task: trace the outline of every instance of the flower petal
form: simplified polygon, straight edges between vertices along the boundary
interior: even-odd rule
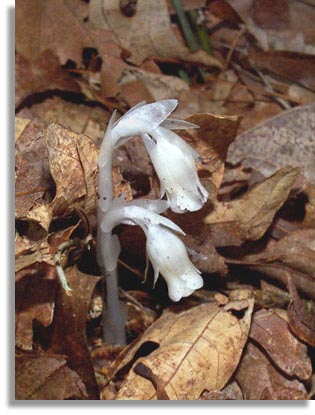
[[[195,129],[200,128],[200,126],[196,124],[188,122],[189,121],[180,120],[172,118],[167,118],[161,123],[161,127],[162,127],[166,128],[170,130],[181,129]]]
[[[173,112],[179,102],[173,98],[169,100],[164,100],[149,104],[143,105],[129,112],[116,123],[113,129],[113,134],[117,139],[122,137],[149,132],[157,127]]]

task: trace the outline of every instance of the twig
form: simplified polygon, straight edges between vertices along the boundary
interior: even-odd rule
[[[245,33],[245,27],[242,27],[235,38],[230,48],[224,64],[222,68],[221,72],[224,72],[228,66],[232,56],[234,52],[238,42],[243,34]]]

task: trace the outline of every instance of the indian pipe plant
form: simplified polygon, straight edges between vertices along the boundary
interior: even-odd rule
[[[106,284],[106,304],[103,315],[103,337],[105,342],[112,344],[126,344],[125,321],[119,301],[117,263],[121,248],[118,237],[111,232],[120,223],[140,226],[146,235],[146,252],[154,270],[154,283],[162,275],[168,285],[168,294],[171,300],[176,301],[188,296],[204,285],[198,269],[191,263],[184,244],[177,234],[185,234],[175,223],[160,214],[169,209],[178,213],[199,210],[207,200],[208,194],[200,182],[195,164],[199,154],[172,130],[180,129],[199,128],[194,124],[168,117],[174,110],[178,103],[174,98],[149,104],[142,102],[132,108],[117,121],[115,111],[110,120],[100,150],[98,162],[99,171],[98,184],[98,202],[97,261],[102,270]],[[161,192],[159,201],[143,199],[126,202],[123,195],[113,198],[112,175],[113,150],[125,143],[135,135],[140,135],[148,152],[159,179]],[[166,195],[166,200],[162,199]]]

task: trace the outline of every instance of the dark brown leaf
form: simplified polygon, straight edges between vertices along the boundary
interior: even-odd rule
[[[260,310],[254,314],[249,336],[262,347],[278,368],[288,376],[292,378],[297,378],[303,381],[309,380],[312,373],[312,369],[311,362],[307,354],[307,347],[302,343],[290,332],[286,312],[282,310]]]
[[[276,370],[264,354],[253,344],[249,342],[245,350],[243,357],[236,373],[236,381],[240,385],[245,400],[307,400],[307,393],[304,384],[297,380],[293,379],[289,379]]]
[[[66,270],[66,274],[69,284],[73,291],[72,295],[68,296],[63,289],[59,288],[55,308],[52,339],[50,350],[54,353],[66,355],[72,368],[76,371],[81,378],[86,388],[89,399],[98,399],[99,395],[91,358],[87,345],[86,338],[86,324],[92,293],[99,278],[94,276],[85,274],[81,272],[75,267]]]
[[[16,364],[15,369],[16,381],[15,398],[18,400],[50,400],[83,399],[87,399],[87,393],[84,385],[78,374],[67,366],[67,362],[63,356],[57,356],[41,354],[18,354],[16,358]]]

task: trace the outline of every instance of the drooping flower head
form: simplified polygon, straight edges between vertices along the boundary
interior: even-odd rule
[[[195,164],[198,157],[197,152],[175,133],[170,130],[194,128],[199,128],[196,125],[182,120],[167,118],[174,110],[178,103],[176,99],[169,99],[150,104],[140,103],[132,108],[116,122],[114,114],[109,123],[100,152],[99,163],[100,168],[105,165],[107,155],[115,148],[123,144],[134,135],[141,135],[160,181],[161,191],[161,198],[165,194],[170,203],[170,208],[175,212],[180,213],[199,210],[207,200],[208,194],[200,182]]]
[[[145,233],[147,239],[146,246],[147,254],[154,270],[154,284],[157,280],[160,273],[163,276],[167,284],[169,297],[174,301],[178,301],[183,297],[189,296],[195,290],[203,287],[203,280],[200,275],[200,271],[192,264],[189,258],[184,243],[175,233],[185,234],[175,223],[159,214],[166,210],[169,206],[169,202],[165,201],[156,201],[144,200],[125,203],[122,198],[116,198],[112,206],[104,216],[101,226],[102,231],[107,234],[119,223],[135,224],[140,226]]]
[[[200,182],[195,165],[196,160],[198,156],[197,152],[175,133],[163,127],[158,127],[150,133],[151,137],[147,134],[143,135],[144,142],[149,153],[156,172],[160,178],[161,198],[165,193],[170,203],[170,207],[172,211],[179,213],[198,210],[203,206],[207,199],[208,193]]]

